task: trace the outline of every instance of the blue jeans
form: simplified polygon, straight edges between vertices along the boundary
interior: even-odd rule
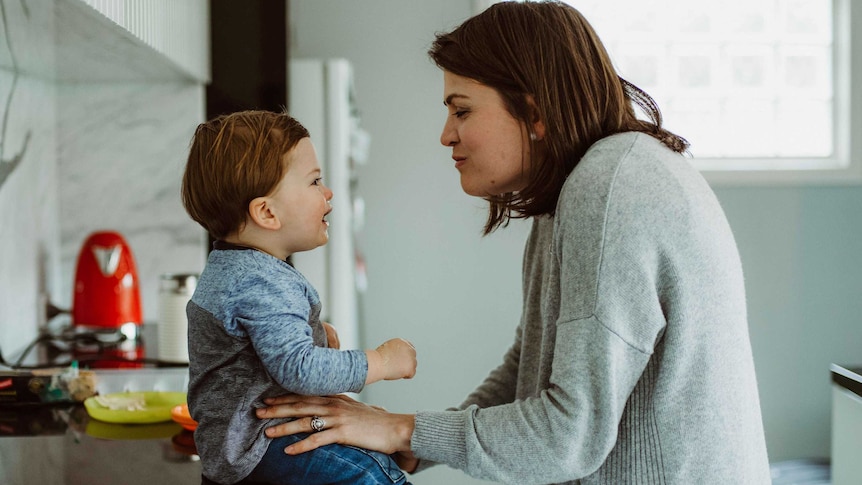
[[[285,455],[284,450],[288,445],[298,442],[310,435],[303,433],[277,438],[271,442],[265,455],[246,480],[276,485],[410,485],[403,471],[399,468],[391,457],[386,454],[346,445],[331,444],[299,455]]]

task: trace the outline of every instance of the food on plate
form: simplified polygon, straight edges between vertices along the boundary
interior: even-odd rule
[[[93,398],[98,404],[111,410],[141,411],[146,409],[146,400],[143,393],[123,393],[125,394],[98,395]]]

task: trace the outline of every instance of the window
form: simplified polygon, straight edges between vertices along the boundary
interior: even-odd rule
[[[690,140],[693,164],[705,173],[710,182],[739,184],[754,183],[862,183],[862,140],[850,136],[851,128],[862,125],[862,96],[851,89],[851,77],[859,78],[862,65],[862,35],[851,36],[851,25],[862,32],[862,5],[852,6],[852,0],[725,0],[721,2],[692,2],[688,0],[566,0],[584,14],[604,41],[620,74],[652,95],[661,107],[666,127]],[[481,10],[494,0],[474,0],[474,9]]]

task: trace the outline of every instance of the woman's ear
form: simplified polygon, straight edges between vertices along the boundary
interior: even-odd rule
[[[546,132],[545,124],[542,118],[534,97],[531,95],[527,95],[526,98],[530,113],[530,119],[533,129],[532,133],[535,134],[535,138],[531,137],[534,141],[539,141],[544,139]]]
[[[263,229],[274,230],[280,229],[281,225],[280,221],[271,204],[269,197],[257,197],[250,202],[248,208],[249,215],[252,222]]]

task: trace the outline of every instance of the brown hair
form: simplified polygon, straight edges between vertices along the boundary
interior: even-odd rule
[[[590,146],[601,138],[624,131],[640,131],[655,137],[674,151],[683,152],[689,147],[686,140],[662,128],[660,110],[648,94],[618,76],[602,43],[588,22],[574,7],[558,2],[527,2],[500,2],[466,21],[451,32],[438,34],[428,54],[439,67],[454,74],[473,79],[498,91],[512,116],[524,123],[532,134],[532,122],[537,117],[544,122],[546,133],[542,141],[531,141],[531,154],[542,154],[530,161],[529,184],[521,192],[486,197],[490,204],[489,216],[483,232],[488,234],[511,219],[554,213],[558,197],[566,178]],[[638,105],[650,119],[641,121],[636,116],[632,103]],[[535,109],[528,102],[529,96],[535,101]]]
[[[183,178],[181,193],[183,205],[191,217],[205,228],[213,238],[222,239],[240,229],[246,221],[249,204],[254,198],[270,194],[281,180],[287,168],[283,162],[284,155],[302,139],[309,136],[307,130],[297,121],[285,113],[277,113],[266,111],[243,111],[217,117],[198,126],[193,136],[189,155]]]

